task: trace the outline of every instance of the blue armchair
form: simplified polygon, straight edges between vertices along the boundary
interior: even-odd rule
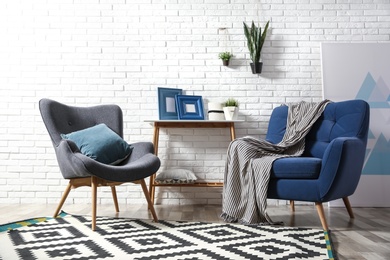
[[[328,104],[322,115],[318,120],[305,138],[305,152],[301,157],[283,158],[275,160],[272,168],[271,177],[268,189],[268,198],[290,200],[292,209],[294,211],[294,201],[300,201],[315,202],[316,207],[324,230],[328,230],[327,224],[322,203],[342,198],[344,202],[350,217],[354,218],[353,212],[347,197],[353,194],[359,182],[365,155],[369,123],[369,105],[364,100],[349,100],[341,102],[336,102]],[[266,140],[272,143],[278,143],[283,137],[285,130],[288,110],[288,106],[281,106],[274,109],[270,119]]]

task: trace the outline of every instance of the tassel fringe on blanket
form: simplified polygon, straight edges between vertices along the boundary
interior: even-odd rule
[[[277,144],[273,144],[265,140],[257,139],[249,136],[233,140],[230,144],[228,149],[225,170],[223,192],[223,204],[221,217],[227,222],[238,222],[248,224],[281,224],[272,221],[267,212],[267,192],[273,161],[279,158],[286,157],[299,156],[303,153],[305,145],[305,137],[315,122],[321,115],[326,106],[331,101],[325,100],[318,103],[301,102],[288,105],[288,115],[285,134],[282,140]]]

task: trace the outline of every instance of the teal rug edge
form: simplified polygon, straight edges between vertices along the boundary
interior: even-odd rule
[[[43,222],[54,218],[55,217],[40,217],[36,218],[33,218],[15,222],[4,224],[0,225],[0,233],[3,232],[16,229],[22,227],[27,226],[41,222]],[[62,218],[69,214],[65,213],[67,212],[61,211],[61,212],[56,218]]]
[[[324,233],[326,244],[328,255],[329,260],[334,260],[336,259],[334,254],[333,251],[333,247],[330,234],[331,233],[330,229],[329,231],[324,231]]]

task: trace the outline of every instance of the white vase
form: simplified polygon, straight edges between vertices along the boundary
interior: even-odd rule
[[[223,107],[224,114],[225,116],[225,120],[237,120],[238,116],[239,109],[238,107],[230,106],[228,107]]]
[[[225,120],[224,111],[223,113],[222,103],[213,102],[209,102],[208,105],[208,119],[211,120],[217,120],[215,121]]]

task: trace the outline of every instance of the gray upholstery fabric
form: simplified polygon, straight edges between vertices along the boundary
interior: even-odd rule
[[[92,176],[96,176],[106,180],[124,182],[129,182],[145,178],[157,172],[160,166],[160,161],[158,157],[154,155],[154,148],[152,142],[140,142],[131,144],[134,148],[129,158],[118,165],[109,165],[98,162],[80,153],[79,149],[72,141],[62,139],[60,135],[84,129],[101,123],[105,124],[123,138],[123,117],[121,108],[116,105],[102,105],[90,107],[80,107],[68,106],[49,99],[42,99],[39,103],[40,112],[45,125],[51,138],[61,172],[64,178],[68,179]]]

